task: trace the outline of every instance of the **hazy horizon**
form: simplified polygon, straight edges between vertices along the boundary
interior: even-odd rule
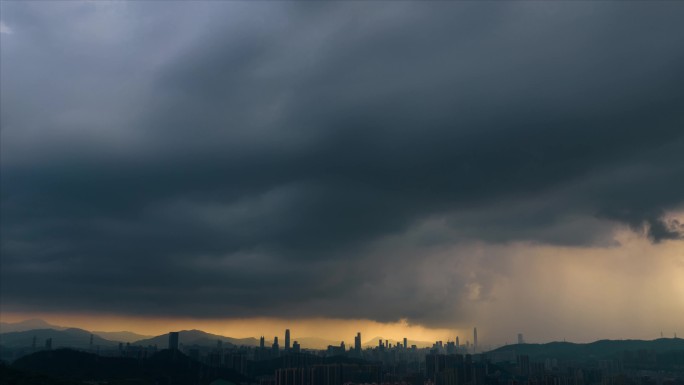
[[[247,322],[240,320],[170,320],[99,315],[95,317],[79,315],[60,316],[53,314],[34,314],[27,315],[12,314],[9,318],[0,316],[0,322],[11,324],[36,320],[60,327],[75,327],[93,332],[131,332],[148,337],[153,337],[175,331],[199,330],[205,332],[233,338],[253,338],[257,340],[262,336],[269,342],[275,337],[283,338],[285,329],[289,329],[293,333],[292,342],[303,339],[319,339],[331,342],[343,342],[348,346],[353,346],[353,338],[359,331],[362,335],[364,344],[368,344],[376,338],[400,341],[404,338],[431,344],[437,341],[450,342],[459,337],[462,344],[473,342],[473,330],[449,331],[444,330],[438,331],[407,325],[404,321],[392,324],[380,324],[366,320],[332,320],[328,319],[298,320],[286,320],[252,319]],[[605,339],[622,340],[650,340],[679,337],[675,331],[662,330],[640,336],[616,336],[609,338],[604,335],[582,339],[570,339],[566,337],[556,337],[539,341],[534,334],[523,334],[526,343],[537,344],[556,342],[589,343]],[[480,348],[492,348],[517,343],[517,334],[511,335],[502,342],[489,340],[488,330],[478,328]],[[343,333],[337,330],[331,333],[330,326],[344,329]]]

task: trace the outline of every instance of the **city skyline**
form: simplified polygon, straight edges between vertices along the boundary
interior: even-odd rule
[[[588,341],[603,339],[652,339],[684,330],[684,84],[682,46],[684,2],[271,2],[211,1],[189,2],[0,2],[0,320],[7,322],[32,318],[92,330],[128,330],[150,335],[191,328],[234,337],[279,336],[279,350],[303,336],[343,341],[351,348],[356,336],[432,341],[459,338],[483,346],[517,342]],[[281,331],[292,330],[289,342]]]
[[[3,364],[0,368],[11,375],[10,380],[26,376],[28,370],[39,371],[45,380],[63,379],[66,372],[70,378],[122,379],[131,382],[156,384],[161,375],[181,383],[189,381],[209,384],[230,379],[244,384],[260,382],[281,385],[403,384],[427,385],[499,385],[521,380],[530,383],[596,385],[620,381],[635,385],[649,385],[662,378],[667,385],[681,384],[684,340],[676,338],[661,338],[654,340],[603,340],[587,344],[560,343],[526,344],[519,333],[517,344],[479,351],[473,345],[439,341],[427,346],[410,345],[405,337],[402,341],[379,340],[362,348],[358,342],[363,338],[357,332],[355,346],[347,348],[344,342],[311,349],[303,348],[296,340],[290,349],[279,349],[278,336],[269,348],[262,336],[257,347],[253,341],[230,339],[197,331],[180,331],[124,343],[105,339],[100,334],[76,329],[53,328],[3,333]],[[106,370],[112,363],[126,372]],[[82,372],[83,361],[90,361],[87,372]],[[2,326],[29,327],[28,323]],[[473,340],[478,340],[477,330],[473,328]],[[33,325],[38,327],[41,322],[34,320]],[[286,337],[291,334],[287,328],[284,332]],[[7,371],[7,361],[13,362]]]
[[[282,353],[288,352],[296,341],[305,349],[322,349],[329,344],[337,344],[341,342],[351,350],[356,349],[357,341],[364,347],[376,347],[378,339],[384,343],[391,341],[394,345],[410,346],[417,342],[420,348],[431,346],[436,343],[452,343],[470,353],[483,352],[502,346],[520,344],[543,344],[553,342],[589,343],[607,339],[624,340],[654,340],[660,338],[677,338],[677,331],[656,331],[646,336],[630,338],[608,338],[604,335],[593,339],[569,339],[565,337],[557,337],[549,339],[535,339],[530,341],[523,337],[524,333],[504,337],[502,341],[478,340],[476,327],[467,334],[469,330],[463,330],[459,333],[454,331],[443,331],[439,334],[429,333],[413,334],[409,331],[406,337],[406,329],[398,328],[388,328],[384,324],[381,329],[376,328],[364,329],[370,336],[359,331],[352,336],[339,332],[335,334],[319,334],[311,329],[304,328],[302,333],[292,335],[290,327],[281,330],[269,329],[264,334],[263,324],[246,329],[226,327],[217,327],[207,324],[189,322],[162,326],[152,329],[136,328],[140,323],[134,323],[132,328],[124,328],[125,323],[117,323],[105,328],[84,324],[72,323],[67,319],[61,319],[66,324],[54,324],[39,318],[25,319],[18,318],[7,323],[12,331],[16,329],[11,325],[19,325],[24,323],[33,324],[37,322],[43,327],[55,327],[59,330],[74,327],[92,331],[97,329],[97,333],[134,332],[142,338],[175,333],[179,331],[199,331],[231,338],[251,338],[255,341],[260,340],[264,347],[268,347],[279,339],[282,343]],[[327,323],[331,320],[318,320],[313,322],[321,331],[329,327]],[[353,324],[345,320],[345,332],[354,328]],[[285,325],[298,323],[280,320]],[[286,348],[288,339],[291,343],[290,349]],[[23,326],[19,330],[32,330]],[[367,339],[358,340],[363,334]],[[500,336],[501,334],[494,331],[493,335]],[[199,327],[199,325],[209,326],[207,328]],[[362,323],[356,322],[356,326]]]

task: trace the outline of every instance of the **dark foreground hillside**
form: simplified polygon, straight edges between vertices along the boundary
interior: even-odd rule
[[[5,363],[0,362],[0,385],[67,385],[78,384],[81,382],[77,381],[60,379],[50,376],[26,371],[7,366]]]
[[[104,357],[89,353],[66,349],[38,352],[18,359],[11,366],[3,368],[2,385],[15,383],[38,384],[80,384],[85,381],[106,382],[112,385],[145,385],[149,384],[170,385],[204,385],[220,379],[237,384],[248,382],[247,378],[230,369],[209,367],[193,360],[178,351],[164,350],[148,358],[140,360],[123,357]],[[11,382],[6,382],[4,378],[17,378]]]

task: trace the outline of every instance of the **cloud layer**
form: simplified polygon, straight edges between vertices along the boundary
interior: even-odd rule
[[[1,78],[2,90],[2,305],[15,310],[94,311],[173,316],[226,317],[258,316],[360,318],[438,326],[470,321],[464,304],[487,299],[488,289],[513,273],[501,254],[469,258],[467,248],[476,243],[498,248],[517,243],[586,249],[616,247],[615,230],[627,227],[656,243],[682,239],[682,225],[673,215],[684,206],[684,56],[681,46],[683,4],[673,3],[406,3],[386,4],[337,3],[174,3],[55,3],[2,3],[4,20],[14,33],[2,35]]]

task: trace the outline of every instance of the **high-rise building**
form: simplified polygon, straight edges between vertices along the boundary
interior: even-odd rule
[[[291,330],[287,329],[285,331],[285,351],[289,351],[290,349],[290,331]]]
[[[477,329],[475,326],[474,331],[474,335],[473,348],[473,352],[476,353],[478,348],[478,340]]]
[[[272,347],[272,351],[273,355],[277,357],[279,355],[279,351],[278,336],[274,337],[274,341]]]
[[[47,350],[51,350],[52,348],[52,338],[47,338],[45,343],[45,347]]]
[[[295,353],[299,353],[301,351],[301,347],[299,343],[296,341],[295,340],[292,347],[292,351]]]
[[[455,344],[457,348],[460,347],[459,338],[457,335],[456,339]]]
[[[265,348],[265,338],[266,337],[262,336],[260,338],[260,348],[263,349]]]
[[[179,344],[179,332],[170,332],[169,335],[169,349],[173,351],[174,351],[178,350]]]
[[[518,336],[518,344],[524,344],[523,334],[521,333],[519,333]]]
[[[406,349],[407,349],[408,345],[407,343],[407,339],[405,336],[403,339],[403,348]]]
[[[361,350],[361,334],[362,333],[358,332],[355,338],[355,340],[354,349],[357,354],[360,354]]]

